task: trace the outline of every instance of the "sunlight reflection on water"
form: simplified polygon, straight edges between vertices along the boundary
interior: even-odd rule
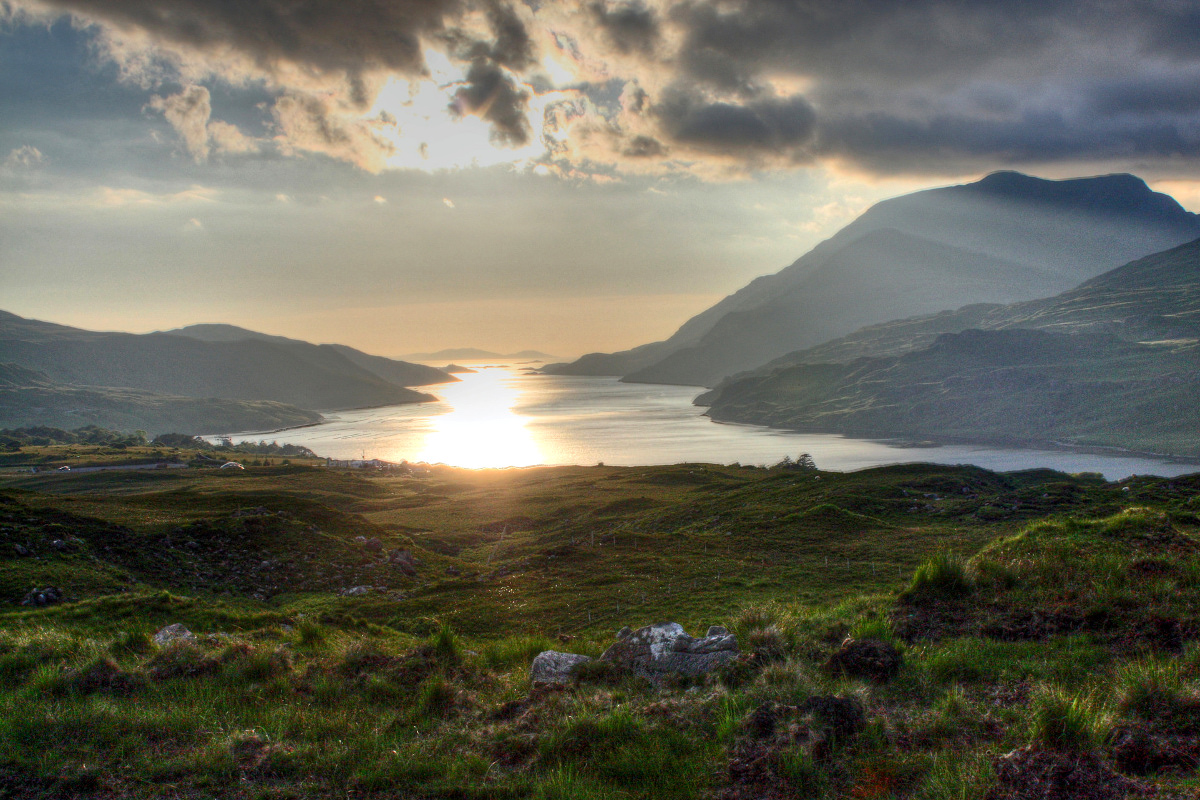
[[[544,459],[532,434],[527,428],[528,418],[518,414],[514,409],[522,392],[509,371],[500,369],[484,369],[474,374],[462,374],[460,383],[439,387],[439,393],[451,410],[432,419],[432,428],[426,435],[420,452],[409,460],[449,464],[472,468],[517,466],[528,466],[543,463]]]
[[[615,378],[538,375],[512,367],[475,365],[479,372],[459,375],[461,382],[421,388],[442,398],[438,402],[328,413],[323,424],[266,434],[234,434],[234,438],[264,439],[307,446],[320,455],[340,459],[377,458],[389,461],[442,463],[473,468],[565,464],[605,464],[631,466],[693,462],[769,465],[807,451],[822,469],[846,471],[884,464],[919,461],[954,464],[972,464],[998,471],[1045,467],[1067,472],[1096,471],[1113,480],[1133,474],[1177,475],[1200,471],[1198,463],[1128,455],[1061,450],[1011,449],[971,445],[915,447],[830,434],[806,434],[749,426],[712,423],[691,401],[702,389],[693,387],[619,383]]]

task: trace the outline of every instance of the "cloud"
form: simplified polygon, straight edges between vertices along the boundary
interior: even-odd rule
[[[369,172],[379,173],[385,166],[387,157],[394,152],[395,146],[385,135],[386,130],[395,126],[381,120],[365,120],[355,117],[353,113],[340,108],[328,98],[291,92],[278,98],[271,109],[277,132],[275,141],[285,156],[302,152],[317,153],[349,162]]]
[[[633,53],[652,54],[658,44],[661,37],[660,23],[654,11],[639,2],[632,2],[613,4],[598,1],[590,3],[587,7],[596,23],[602,28],[613,47],[623,54]]]
[[[154,95],[148,104],[148,108],[161,112],[182,140],[186,150],[198,162],[205,161],[211,152],[242,154],[258,151],[259,143],[243,134],[235,125],[219,120],[210,120],[212,108],[210,92],[205,86],[187,85],[179,93],[165,97]]]
[[[495,62],[482,58],[475,61],[468,70],[465,84],[455,92],[454,99],[449,108],[455,116],[474,114],[492,123],[492,140],[499,144],[510,146],[524,146],[529,140],[531,129],[526,116],[530,94],[517,86],[515,80]]]
[[[23,145],[10,151],[3,163],[6,169],[12,171],[35,169],[43,164],[46,159],[39,149],[31,145]]]
[[[1158,164],[1200,172],[1200,14],[1186,2],[1118,3],[1111,0],[965,0],[953,4],[938,0],[528,0],[344,0],[0,0],[9,25],[48,20],[52,11],[73,13],[125,81],[153,90],[166,84],[185,88],[150,100],[177,131],[188,153],[200,161],[215,152],[248,153],[265,145],[228,123],[213,119],[206,84],[267,92],[277,152],[294,156],[317,152],[374,171],[385,170],[402,140],[405,151],[426,154],[439,143],[413,126],[371,115],[381,88],[398,79],[437,91],[439,106],[458,120],[471,115],[488,123],[493,146],[518,149],[544,144],[546,170],[560,175],[681,174],[703,177],[738,177],[763,169],[799,168],[822,161],[880,173],[958,174],[1008,165]],[[438,72],[443,61],[454,66],[452,78]]]
[[[204,160],[210,152],[207,126],[211,111],[210,93],[206,87],[192,85],[184,88],[180,93],[166,97],[156,95],[151,98],[148,107],[162,113],[183,141],[185,147],[197,162]]]

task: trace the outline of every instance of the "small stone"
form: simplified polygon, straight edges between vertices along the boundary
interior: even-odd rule
[[[51,546],[54,550],[59,551],[65,551],[69,549],[70,545],[65,541],[61,539],[56,539],[51,542]]]
[[[534,658],[531,668],[531,680],[534,685],[543,684],[561,684],[570,683],[573,671],[578,665],[592,661],[590,656],[553,651],[543,651]]]
[[[371,552],[381,552],[383,549],[383,545],[380,539],[373,537],[365,539],[363,543],[363,548]]]
[[[718,625],[713,625],[708,628],[705,636],[708,637],[721,636],[725,636],[730,633],[726,627]]]
[[[356,586],[341,590],[340,594],[343,596],[363,596],[371,593],[373,589],[369,586]]]
[[[174,623],[163,628],[156,632],[153,637],[154,642],[160,647],[164,647],[176,642],[183,641],[191,642],[195,640],[196,636],[181,623]]]
[[[31,551],[23,545],[19,544],[15,544],[14,549],[18,556],[22,556],[22,557],[31,555]]]

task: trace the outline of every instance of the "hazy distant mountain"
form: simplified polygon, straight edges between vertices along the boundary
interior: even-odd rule
[[[476,360],[511,359],[545,360],[555,358],[554,356],[535,350],[525,350],[515,353],[503,354],[476,348],[450,348],[435,352],[406,354],[404,358],[417,361]]]
[[[881,202],[778,274],[762,277],[687,322],[669,340],[614,354],[591,354],[569,365],[555,365],[546,370],[561,374],[618,374],[630,381],[714,385],[724,377],[760,365],[791,351],[820,344],[870,324],[977,303],[1009,303],[1053,294],[1130,260],[1200,237],[1200,218],[1130,174],[1062,181],[1049,181],[1001,171],[972,184],[923,191]]]
[[[339,344],[315,345],[303,341],[280,336],[265,334],[226,324],[197,324],[164,332],[210,342],[232,342],[248,340],[255,340],[294,345],[299,344],[319,347],[332,348],[354,363],[386,381],[402,386],[419,386],[458,381],[440,369],[368,354],[348,346]]]
[[[335,348],[287,340],[254,339],[212,342],[170,333],[133,334],[89,331],[27,319],[0,311],[0,351],[6,361],[45,373],[54,383],[78,386],[123,387],[170,395],[253,401],[272,401],[314,410],[424,402],[433,397],[393,384],[353,362]]]
[[[943,437],[1107,445],[1200,456],[1200,430],[1193,419],[1200,402],[1200,248],[1199,240],[1129,263],[1052,298],[1001,306],[971,306],[957,311],[872,326],[844,338],[786,356],[758,370],[731,378],[698,399],[713,419],[764,424],[795,429],[890,437]]]
[[[56,384],[43,373],[10,364],[0,364],[0,429],[40,425],[70,429],[91,424],[118,430],[144,430],[151,434],[185,431],[199,433],[278,429],[314,423],[321,420],[320,414],[280,403],[172,396],[136,390],[107,387],[72,387]]]

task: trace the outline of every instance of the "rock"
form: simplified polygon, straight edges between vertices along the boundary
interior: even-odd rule
[[[62,595],[60,590],[56,587],[51,586],[43,589],[36,588],[26,594],[20,603],[22,606],[41,607],[58,603],[62,601]]]
[[[338,593],[343,596],[363,596],[372,593],[372,587],[368,586],[354,586],[356,587],[345,588]]]
[[[417,566],[421,563],[407,550],[393,550],[388,553],[387,559],[389,563],[401,570],[404,574],[412,576],[417,574]]]
[[[574,668],[579,665],[593,660],[589,656],[548,650],[540,653],[534,658],[531,668],[531,680],[534,685],[545,684],[565,684],[570,682]]]
[[[189,642],[194,641],[196,636],[181,623],[174,623],[163,628],[156,632],[153,637],[154,642],[160,647],[164,647],[179,641]]]
[[[56,539],[51,542],[51,548],[60,552],[67,551],[70,547],[69,543],[61,539]]]
[[[713,625],[708,628],[705,637],[723,636],[728,635],[729,631],[723,626]]]
[[[14,549],[17,555],[22,557],[31,555],[31,551],[23,545],[19,544],[15,544]]]
[[[825,669],[832,674],[864,678],[880,682],[886,682],[896,675],[902,663],[902,656],[894,646],[878,638],[866,638],[859,640],[847,638],[825,664]]]
[[[1085,798],[1092,800],[1122,800],[1127,797],[1141,794],[1137,783],[1114,772],[1093,752],[1058,752],[1032,747],[1023,747],[996,759],[995,764],[997,783],[987,795],[987,800],[1025,800],[1029,798]]]
[[[365,539],[363,543],[363,548],[371,552],[382,552],[383,548],[383,544],[380,539],[373,537]]]
[[[624,639],[631,635],[633,631],[630,627],[624,626],[616,633],[616,638],[620,640]]]
[[[729,635],[693,638],[677,623],[660,623],[641,628],[620,638],[602,654],[601,659],[629,669],[640,676],[657,683],[669,675],[698,676],[737,659],[738,651],[736,637]]]

